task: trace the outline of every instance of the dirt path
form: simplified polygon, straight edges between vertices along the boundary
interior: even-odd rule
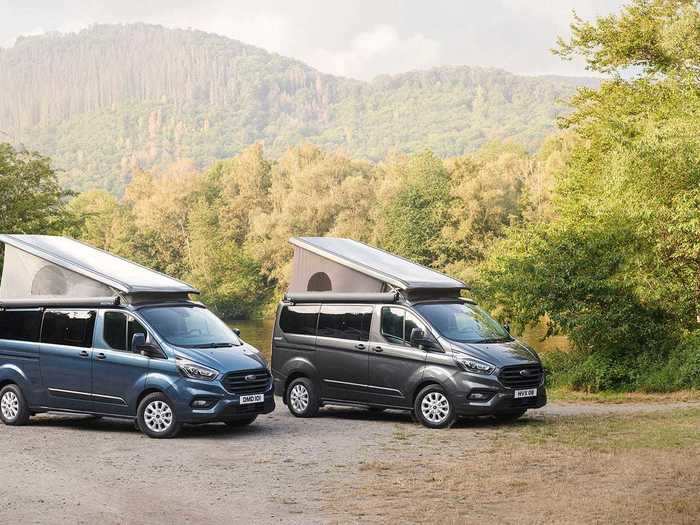
[[[44,415],[34,418],[27,428],[0,427],[0,514],[7,523],[253,523],[314,523],[368,521],[384,521],[381,505],[364,507],[358,503],[369,478],[370,485],[391,471],[392,462],[406,470],[405,479],[415,479],[443,464],[451,449],[489,451],[505,427],[488,422],[462,422],[449,431],[431,431],[414,424],[406,413],[392,412],[375,415],[359,409],[327,408],[316,419],[295,419],[283,407],[246,429],[232,430],[222,426],[187,428],[179,439],[162,441],[145,438],[128,422],[71,416]],[[535,419],[581,414],[628,413],[700,406],[696,403],[606,405],[557,403],[527,416]],[[403,494],[420,499],[415,486],[408,483]]]

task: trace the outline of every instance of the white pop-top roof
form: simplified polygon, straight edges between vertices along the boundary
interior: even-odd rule
[[[464,283],[439,272],[410,261],[404,258],[385,251],[351,239],[327,237],[295,237],[290,239],[290,243],[297,247],[378,280],[399,289],[409,290],[418,289],[463,289],[468,288]]]
[[[200,293],[195,288],[181,281],[73,239],[60,236],[0,234],[0,242],[32,255],[62,268],[78,274],[118,291],[128,294],[139,293]]]

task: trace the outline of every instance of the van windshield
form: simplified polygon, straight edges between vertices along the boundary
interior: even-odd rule
[[[512,339],[505,329],[485,311],[476,305],[459,302],[452,303],[433,303],[419,304],[414,307],[443,337],[457,342],[472,343],[491,343],[512,341]]]
[[[143,308],[140,312],[153,329],[170,344],[181,347],[196,348],[211,348],[237,346],[242,344],[236,334],[224,323],[217,317],[205,308],[196,306],[178,306],[174,307],[163,307]]]

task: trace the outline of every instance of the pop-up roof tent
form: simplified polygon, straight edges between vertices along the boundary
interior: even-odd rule
[[[467,288],[464,283],[431,269],[412,262],[406,259],[351,239],[324,237],[297,237],[289,239],[294,248],[294,254],[292,274],[289,289],[289,293],[308,292],[368,293],[377,293],[399,290],[408,296],[428,293],[446,295],[459,295],[460,290]]]
[[[199,293],[196,289],[185,283],[70,238],[39,235],[0,235],[0,242],[5,243],[4,262],[0,290],[0,303],[37,302],[45,303],[81,300],[100,302],[107,300],[133,303],[148,300],[178,300],[187,299],[189,293]]]

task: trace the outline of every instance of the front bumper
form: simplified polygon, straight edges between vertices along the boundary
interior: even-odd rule
[[[265,391],[245,392],[238,394],[229,393],[218,380],[210,382],[193,380],[181,379],[170,388],[168,394],[175,404],[177,418],[182,423],[198,424],[200,423],[219,422],[261,414],[271,413],[275,408],[274,391],[271,380]],[[260,403],[240,404],[240,398],[251,393],[263,394],[264,401]],[[192,406],[193,401],[201,399],[210,401],[211,405],[205,408],[196,408]]]
[[[465,373],[459,373],[454,375],[448,386],[449,395],[455,406],[455,410],[458,416],[474,416],[491,415],[523,409],[533,409],[540,408],[546,405],[547,399],[544,377],[537,387],[537,396],[515,399],[515,389],[509,388],[500,383],[496,376],[478,376]],[[468,399],[472,392],[485,392],[492,396],[487,400],[483,401]]]

